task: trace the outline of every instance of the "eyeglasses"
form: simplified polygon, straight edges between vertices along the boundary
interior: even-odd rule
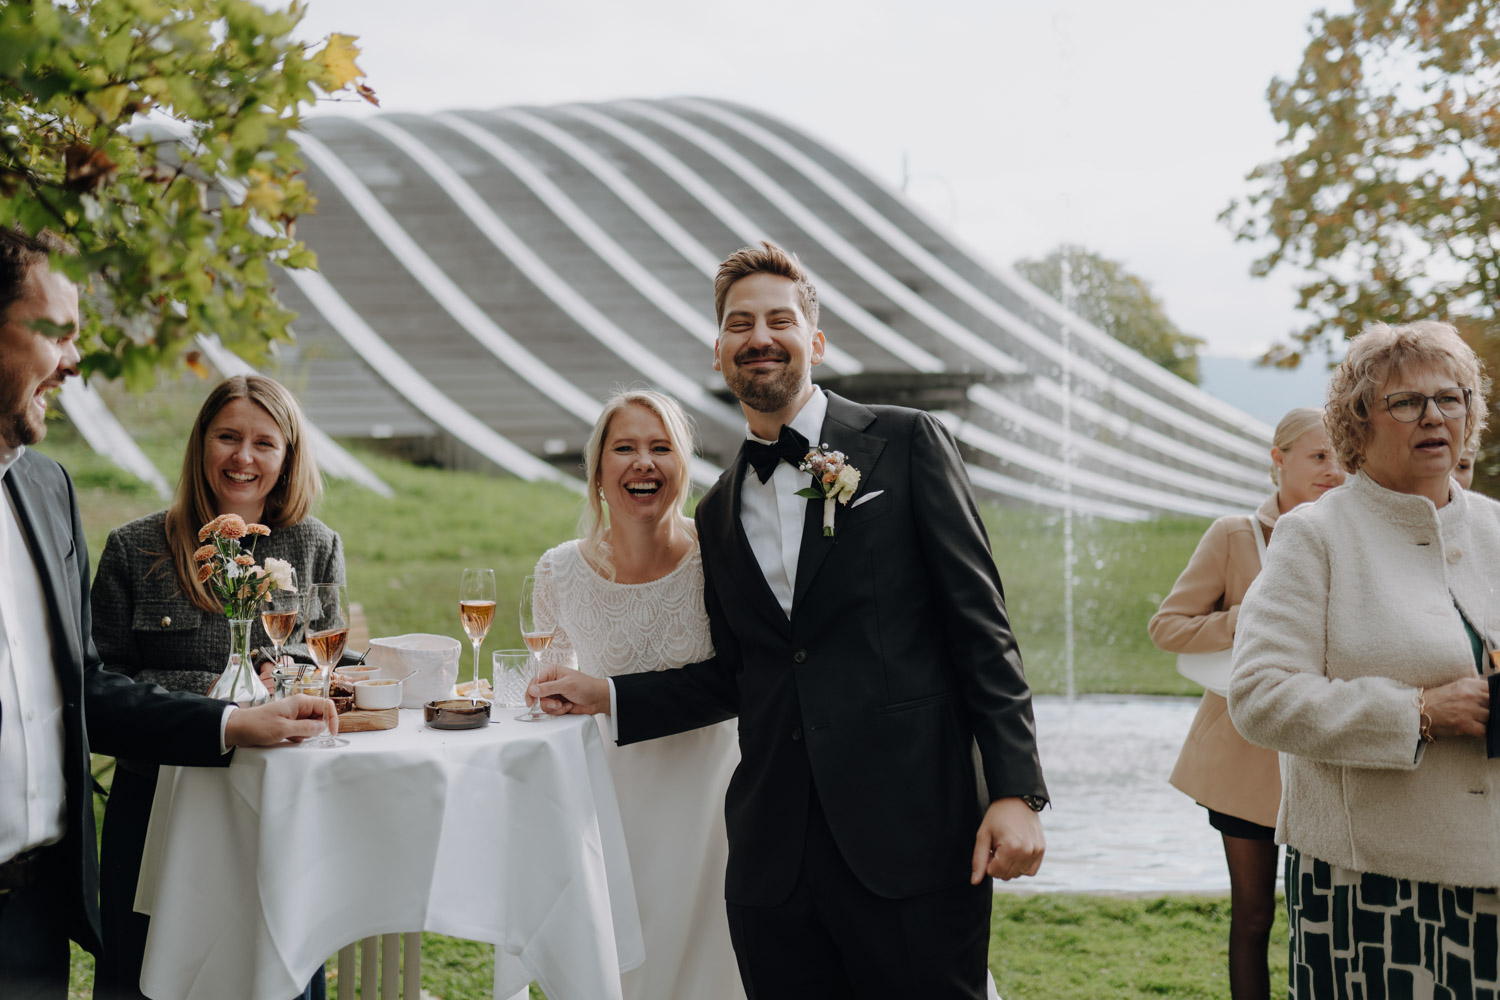
[[[1433,402],[1442,416],[1449,418],[1463,417],[1469,411],[1472,393],[1470,389],[1455,386],[1441,390],[1432,395],[1411,391],[1389,394],[1384,397],[1389,414],[1399,422],[1415,422],[1425,414],[1428,400]]]

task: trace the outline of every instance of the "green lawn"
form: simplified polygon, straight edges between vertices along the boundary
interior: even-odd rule
[[[1230,909],[1226,898],[1189,896],[1143,899],[1066,895],[995,895],[989,962],[1004,1000],[1136,1000],[1163,998],[1215,1000],[1228,997],[1226,944]],[[492,995],[493,947],[433,934],[423,934],[423,990],[443,1000],[478,1000]],[[1286,981],[1287,950],[1284,911],[1279,907],[1270,950],[1272,990]],[[74,972],[70,996],[87,997],[92,978],[92,958],[74,946]],[[533,986],[532,997],[541,1000],[543,995]]]

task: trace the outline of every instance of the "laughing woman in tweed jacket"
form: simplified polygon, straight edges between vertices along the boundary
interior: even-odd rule
[[[1247,593],[1239,617],[1228,705],[1235,725],[1251,741],[1282,752],[1284,784],[1276,839],[1288,845],[1285,886],[1291,935],[1290,995],[1297,1000],[1343,997],[1492,997],[1500,986],[1500,788],[1484,742],[1490,707],[1485,673],[1490,592],[1500,560],[1500,504],[1464,490],[1450,477],[1463,450],[1476,444],[1486,422],[1488,382],[1474,353],[1447,324],[1424,322],[1395,327],[1376,324],[1357,337],[1330,382],[1326,421],[1332,445],[1350,476],[1347,486],[1280,518],[1265,568]]]
[[[230,643],[229,622],[204,585],[197,582],[193,558],[199,527],[219,514],[234,513],[273,529],[255,548],[257,560],[273,557],[291,562],[302,588],[313,583],[346,581],[340,537],[309,512],[321,491],[320,476],[306,439],[300,406],[287,390],[272,379],[253,375],[230,377],[211,391],[203,404],[190,434],[175,498],[169,508],[131,522],[111,533],[101,554],[92,592],[93,634],[103,661],[113,669],[173,690],[206,691],[224,668]],[[155,792],[157,767],[122,759],[117,764],[102,831],[101,902],[104,935],[95,979],[95,1000],[143,997],[138,989],[149,917],[132,911],[147,825]],[[285,650],[306,660],[299,623]],[[252,647],[272,648],[258,621],[252,634]],[[321,970],[307,990],[312,998],[324,995]]]
[[[1267,958],[1270,933],[1275,914],[1275,879],[1278,851],[1274,838],[1274,825],[1281,792],[1277,753],[1248,743],[1232,726],[1224,696],[1206,690],[1170,779],[1172,784],[1207,809],[1209,823],[1222,837],[1231,886],[1231,920],[1228,955],[1232,1000],[1267,1000],[1270,988]],[[1321,408],[1301,407],[1289,411],[1275,427],[1269,476],[1277,488],[1251,516],[1236,515],[1219,518],[1209,528],[1147,629],[1154,643],[1165,651],[1182,654],[1227,651],[1232,646],[1242,598],[1261,568],[1260,551],[1269,540],[1280,515],[1304,503],[1314,502],[1345,480],[1329,446]]]

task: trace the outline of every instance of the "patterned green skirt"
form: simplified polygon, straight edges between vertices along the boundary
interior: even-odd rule
[[[1290,935],[1289,996],[1294,1000],[1500,1000],[1500,897],[1494,889],[1477,889],[1356,872],[1299,853],[1288,846],[1285,863],[1285,886]]]

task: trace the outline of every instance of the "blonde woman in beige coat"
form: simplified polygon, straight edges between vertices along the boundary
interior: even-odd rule
[[[1232,726],[1224,696],[1206,691],[1170,781],[1208,810],[1209,822],[1222,836],[1231,882],[1230,980],[1233,1000],[1265,1000],[1269,993],[1268,940],[1275,910],[1275,876],[1278,848],[1273,838],[1280,793],[1277,753],[1249,744]],[[1292,410],[1279,422],[1273,438],[1271,478],[1277,487],[1252,516],[1234,515],[1214,521],[1148,627],[1153,643],[1171,653],[1211,653],[1232,647],[1242,598],[1261,568],[1260,552],[1282,513],[1316,499],[1345,480],[1327,440],[1321,408],[1303,407]]]

